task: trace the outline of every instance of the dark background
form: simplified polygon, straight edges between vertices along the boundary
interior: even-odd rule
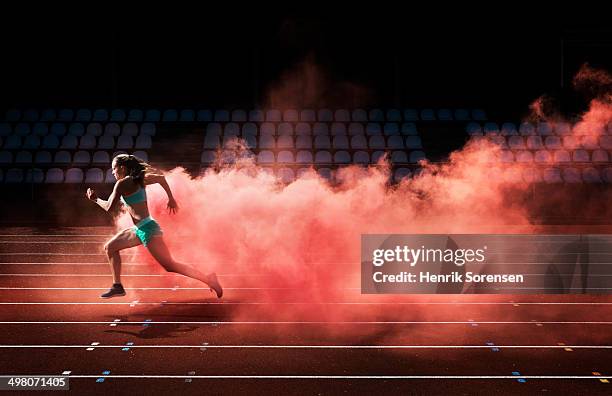
[[[236,12],[188,9],[149,16],[132,10],[128,13],[110,6],[93,13],[72,14],[50,9],[48,14],[7,13],[0,29],[3,53],[0,77],[3,107],[173,107],[180,108],[219,107],[232,108],[264,106],[270,90],[287,71],[295,71],[294,79],[301,79],[305,59],[325,81],[316,98],[317,105],[335,107],[393,107],[397,106],[434,107],[472,106],[511,112],[525,111],[530,102],[542,94],[550,95],[568,111],[578,111],[585,101],[571,89],[571,78],[583,63],[612,70],[612,30],[609,26],[527,12],[509,15],[503,13],[472,16],[455,15],[452,19],[439,18],[430,14],[408,13],[389,8],[384,12],[359,14],[315,12],[310,16],[278,15],[247,10]],[[359,90],[344,88],[345,82]],[[297,105],[313,105],[298,100]]]

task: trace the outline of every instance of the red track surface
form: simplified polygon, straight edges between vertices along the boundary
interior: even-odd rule
[[[125,263],[123,282],[129,295],[104,301],[97,297],[112,283],[101,245],[111,232],[108,228],[81,228],[42,230],[9,228],[0,230],[0,316],[1,374],[56,375],[69,371],[72,394],[142,394],[150,392],[192,394],[340,394],[398,393],[403,394],[526,394],[530,393],[611,394],[612,377],[612,296],[573,295],[522,296],[512,295],[442,295],[394,297],[392,302],[388,296],[360,296],[358,290],[348,290],[318,307],[324,321],[337,315],[343,319],[331,323],[301,319],[300,310],[313,310],[307,294],[289,300],[282,291],[266,287],[266,274],[240,274],[228,269],[220,274],[227,293],[220,301],[197,282],[136,261]],[[124,260],[139,259],[126,250]],[[278,295],[273,304],[268,297]]]

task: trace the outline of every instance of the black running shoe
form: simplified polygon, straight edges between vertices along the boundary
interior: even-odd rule
[[[126,294],[125,290],[124,290],[123,286],[114,286],[109,289],[109,291],[101,295],[100,294],[100,298],[109,298],[119,296],[125,296]]]

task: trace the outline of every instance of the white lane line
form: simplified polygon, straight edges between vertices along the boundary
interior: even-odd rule
[[[130,379],[336,379],[334,380],[353,379],[388,380],[425,379],[429,380],[434,379],[490,379],[501,380],[534,379],[546,380],[586,379],[591,380],[612,379],[612,376],[575,376],[567,375],[563,376],[555,375],[481,375],[406,375],[404,376],[368,375],[269,375],[104,375],[103,378]],[[71,374],[66,377],[71,379],[80,378],[100,378],[101,374],[93,375],[75,375]]]
[[[174,325],[178,324],[195,325],[274,325],[278,324],[283,325],[291,324],[308,325],[351,325],[355,324],[366,325],[406,324],[447,324],[451,325],[466,324],[528,324],[532,325],[537,323],[544,324],[588,324],[607,325],[612,324],[610,321],[516,321],[130,321],[128,322],[118,322],[117,325],[146,324],[169,324]],[[1,321],[0,325],[5,324],[102,324],[107,325],[115,322],[101,321]]]
[[[489,349],[493,347],[497,348],[516,349],[563,349],[567,348],[578,349],[612,349],[612,345],[564,345],[560,346],[556,345],[497,345],[493,346],[487,345],[219,345],[202,344],[198,345],[131,345],[130,348],[165,348],[169,349],[178,348],[189,348],[224,349]],[[123,348],[126,344],[116,345],[100,345],[96,343],[88,345],[28,345],[22,344],[4,345],[0,345],[0,348],[85,348],[95,345],[96,348]]]

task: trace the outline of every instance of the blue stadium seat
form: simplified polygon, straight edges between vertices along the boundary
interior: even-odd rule
[[[107,183],[115,183],[116,181],[116,180],[112,172],[112,169],[108,169],[105,174],[105,178],[104,182]]]
[[[272,136],[276,134],[276,129],[275,124],[268,122],[266,122],[261,124],[260,129],[260,136],[269,135],[267,136]]]
[[[401,122],[402,120],[401,112],[399,110],[395,109],[389,109],[386,114],[387,116],[386,118],[388,122],[397,123]]]
[[[71,154],[67,151],[62,151],[57,151],[55,154],[53,162],[55,164],[59,164],[64,165],[72,163],[72,161]]]
[[[314,124],[313,131],[313,135],[316,136],[320,135],[329,136],[329,132],[328,125],[325,123],[318,122]]]
[[[275,140],[273,136],[271,135],[261,135],[259,139],[259,143],[258,147],[261,149],[274,149],[275,147]]]
[[[515,157],[513,152],[509,150],[500,150],[499,153],[499,158],[500,162],[505,163],[510,163],[515,161]]]
[[[303,150],[298,152],[296,156],[296,163],[307,164],[309,164],[313,162],[312,152]]]
[[[346,151],[342,150],[340,151],[336,151],[334,155],[334,163],[339,164],[347,164],[351,163],[351,159],[350,154]]]
[[[163,112],[162,121],[165,122],[177,122],[178,120],[178,111],[174,109],[168,109]],[[228,121],[228,117],[224,117],[226,118],[222,120],[215,120],[218,121]]]
[[[383,111],[379,109],[371,109],[369,113],[369,120],[370,122],[381,123],[385,122],[385,116]]]
[[[78,140],[77,136],[71,135],[67,135],[62,138],[62,141],[60,147],[62,149],[74,150],[77,149],[78,145]]]
[[[332,182],[333,180],[333,174],[331,169],[329,168],[323,167],[325,168],[321,168],[317,169],[317,172],[320,177],[328,181],[328,182]]]
[[[470,119],[470,114],[468,110],[466,109],[456,109],[454,113],[454,117],[456,121],[469,121]]]
[[[249,112],[249,121],[254,122],[263,122],[265,118],[262,110],[252,110],[250,111]]]
[[[20,120],[22,116],[21,112],[17,109],[10,109],[5,113],[5,117],[6,121],[11,122],[16,122]]]
[[[534,126],[531,123],[527,122],[522,122],[519,127],[519,131],[520,135],[526,136],[530,135],[534,135],[536,134],[536,130]]]
[[[62,170],[58,168],[51,168],[49,169],[48,169],[46,174],[45,183],[62,183],[64,180],[64,174]]]
[[[410,169],[401,167],[402,168],[397,168],[394,173],[394,181],[397,183],[401,182],[402,180],[410,178],[411,174],[411,173]]]
[[[385,140],[383,136],[371,136],[369,139],[369,148],[372,149],[383,150],[387,147],[386,146]]]
[[[608,153],[605,151],[600,149],[598,150],[594,150],[592,156],[592,162],[603,163],[608,162],[609,160]]]
[[[84,135],[85,133],[85,129],[82,123],[73,123],[69,125],[68,134],[70,135],[79,137]]]
[[[38,151],[35,153],[34,162],[37,164],[50,164],[52,161],[52,157],[50,152],[48,151]]]
[[[61,123],[53,123],[51,126],[50,130],[50,134],[57,136],[64,136],[66,133],[66,128],[65,124]]]
[[[13,161],[13,156],[11,152],[5,150],[1,150],[3,151],[0,151],[0,164],[11,164]]]
[[[59,146],[60,142],[58,136],[52,135],[48,135],[43,138],[43,140],[41,146],[41,148],[46,149],[57,149]]]
[[[78,166],[82,166],[89,165],[91,161],[91,158],[89,152],[80,150],[76,152],[73,157],[73,164]]]
[[[348,133],[351,136],[360,135],[364,135],[365,133],[363,126],[363,124],[354,122],[349,124]]]
[[[338,135],[333,138],[333,148],[336,150],[345,150],[349,149],[349,141],[347,136],[343,135]]]
[[[366,133],[368,136],[375,135],[380,135],[382,134],[381,125],[375,122],[371,122],[366,125]]]
[[[325,135],[319,135],[314,137],[314,148],[317,149],[329,149],[331,148],[331,144],[329,136]]]
[[[32,133],[35,135],[40,136],[44,136],[48,134],[49,130],[49,129],[46,123],[41,123],[43,122],[39,123],[34,124],[34,125]]]
[[[257,139],[256,135],[248,134],[245,136],[243,136],[243,140],[245,141],[247,147],[252,149],[257,147]]]
[[[126,114],[124,110],[120,109],[115,109],[111,111],[110,117],[110,121],[113,122],[123,122],[127,119]]]
[[[399,135],[400,133],[399,126],[397,123],[393,122],[389,122],[384,124],[383,131],[385,136],[395,135]]]
[[[238,124],[233,122],[228,122],[230,123],[225,124],[224,131],[224,137],[226,136],[231,137],[235,137],[240,136],[240,128]]]
[[[443,121],[452,121],[453,119],[452,111],[449,109],[439,109],[438,112],[438,120]]]
[[[90,122],[92,118],[92,115],[91,110],[87,109],[79,109],[76,113],[75,119],[73,119],[77,122]]]
[[[500,129],[497,123],[493,122],[488,122],[484,124],[484,128],[483,129],[485,134],[490,135],[495,135],[500,134]]]
[[[552,156],[550,152],[546,150],[537,150],[534,156],[534,162],[539,163],[548,163],[552,162]]]
[[[559,137],[555,136],[547,136],[545,140],[545,145],[548,150],[554,150],[561,149],[562,147],[561,139]]]
[[[580,183],[582,180],[580,172],[578,169],[568,167],[563,169],[563,178],[566,183]]]
[[[419,121],[418,111],[415,109],[404,109],[403,113],[404,119],[404,121],[412,122],[417,121]]]
[[[515,124],[510,122],[506,122],[502,124],[501,129],[501,134],[504,136],[510,136],[517,135],[519,134],[517,128]]]
[[[285,122],[283,122],[278,125],[278,135],[289,135],[289,136],[293,135],[293,126],[291,123]]]
[[[145,161],[146,162],[150,161],[149,160],[147,152],[140,150],[138,150],[131,153],[135,156]]]
[[[346,129],[346,127],[344,123],[340,123],[336,122],[331,124],[331,135],[334,136],[341,135],[345,135],[347,134]]]
[[[14,134],[22,137],[26,136],[31,133],[30,129],[30,125],[26,123],[18,123],[17,125],[16,123],[14,130]]]
[[[315,122],[316,120],[316,115],[313,109],[305,109],[301,111],[300,116],[300,120],[303,122]]]
[[[277,172],[277,177],[284,183],[290,183],[294,181],[295,179],[294,171],[290,168],[279,168]]]
[[[18,151],[15,157],[15,163],[18,164],[32,164],[33,160],[32,155],[29,151]]]
[[[406,122],[408,123],[403,123],[401,127],[401,134],[404,135],[416,135],[418,134],[417,129],[415,124],[411,122]]]
[[[334,119],[336,122],[347,123],[351,121],[351,116],[348,110],[346,109],[340,109],[336,110],[334,115]]]
[[[400,150],[404,149],[404,142],[402,137],[397,135],[393,135],[388,138],[387,147],[390,149],[396,150]]]
[[[351,137],[351,148],[356,149],[360,149],[364,150],[367,149],[367,143],[366,139],[364,135],[356,135]]]
[[[334,119],[333,112],[329,109],[320,109],[318,112],[318,121],[323,122],[333,122],[333,117]]]
[[[367,112],[363,109],[356,109],[352,111],[352,121],[355,122],[367,122],[368,120],[368,116]]]
[[[289,135],[280,135],[277,140],[276,147],[280,149],[290,149],[294,148],[293,136]]]
[[[378,151],[374,151],[371,156],[371,161],[369,161],[373,164],[377,164],[385,155],[386,154],[385,151],[379,150]]]
[[[549,136],[553,135],[553,127],[550,123],[546,122],[539,122],[537,128],[537,133],[541,136]]]
[[[159,110],[154,109],[146,110],[144,122],[159,122],[161,119],[161,114]]]
[[[24,180],[24,176],[23,171],[22,169],[14,168],[10,168],[12,169],[8,169],[5,175],[4,180],[5,178],[5,183],[22,183]]]
[[[261,151],[260,151],[257,157],[257,162],[260,164],[273,164],[275,161],[273,151],[263,150]]]
[[[205,164],[209,164],[214,162],[216,157],[216,155],[215,151],[210,150],[206,150],[202,152],[201,157],[201,163]]]
[[[410,162],[413,163],[417,163],[421,160],[425,160],[426,158],[425,153],[422,151],[418,150],[416,151],[412,151],[410,154]]]
[[[582,180],[587,183],[601,183],[602,181],[599,172],[596,168],[591,167],[587,167],[582,170]]]
[[[108,135],[104,135],[100,137],[99,136],[97,148],[103,150],[110,150],[115,148],[115,140],[113,136]]]
[[[280,163],[294,163],[294,157],[292,152],[287,150],[283,150],[278,153],[277,158],[277,162]]]
[[[124,123],[121,134],[126,136],[130,136],[134,137],[138,135],[139,132],[137,124],[133,123],[134,122]]]
[[[224,135],[222,145],[226,148],[230,147],[230,144],[235,141],[238,137],[239,136],[229,133],[231,134]]]
[[[30,135],[26,136],[23,142],[22,148],[27,149],[36,149],[40,147],[41,141],[39,136],[33,135]]]
[[[144,113],[142,110],[138,109],[131,109],[128,114],[127,121],[132,122],[136,122],[138,123],[143,122],[144,118]]]
[[[0,126],[0,136],[8,136],[12,134],[12,128],[10,124],[8,123],[1,123]]]
[[[216,130],[212,130],[214,131],[208,131],[206,134],[204,141],[204,146],[203,144],[204,149],[217,149],[220,145],[219,135]]]
[[[571,125],[568,123],[564,122],[560,122],[555,125],[555,133],[560,136],[563,136],[570,135],[572,131]]]
[[[15,135],[11,135],[6,138],[3,148],[8,149],[16,149],[20,148],[22,144],[22,140],[20,136]]]
[[[212,122],[213,120],[213,114],[211,110],[205,109],[203,110],[199,110],[197,113],[197,121],[200,122]]]
[[[436,120],[435,113],[433,109],[423,109],[422,111],[421,109],[420,117],[422,121],[434,121]]]
[[[283,121],[288,122],[298,122],[299,120],[299,114],[296,110],[292,109],[288,109],[283,112]]]
[[[114,123],[110,123],[106,124],[104,131],[104,135],[109,136],[116,137],[118,136],[122,133],[118,124],[113,122]]]
[[[406,152],[402,150],[403,151],[393,151],[391,154],[391,162],[403,164],[404,163],[408,163],[408,157]]]
[[[98,168],[91,168],[87,170],[85,177],[85,183],[95,183],[99,184],[104,182],[104,174],[102,170]]]
[[[269,122],[280,122],[281,120],[281,113],[279,110],[275,109],[271,109],[271,110],[266,111],[266,121]]]
[[[93,155],[92,160],[92,164],[97,165],[110,165],[110,158],[107,152],[105,151],[95,151]]]
[[[222,129],[221,124],[217,123],[209,123],[206,128],[206,136],[213,136],[220,137],[222,133]]]
[[[40,121],[45,122],[51,122],[55,121],[57,116],[55,110],[51,109],[44,109],[42,113],[40,119]]]
[[[590,162],[590,156],[588,152],[586,150],[582,149],[577,149],[579,150],[574,150],[572,154],[572,161],[575,162]]]
[[[22,119],[23,121],[31,123],[36,122],[39,120],[39,116],[40,116],[38,111],[34,109],[29,109],[23,112]]]
[[[571,161],[569,152],[565,150],[558,150],[554,151],[553,156],[554,162],[559,163],[568,163]]]
[[[370,162],[370,158],[367,152],[359,150],[360,151],[355,151],[353,155],[353,163],[363,165],[368,165]]]
[[[303,135],[309,136],[312,134],[310,124],[301,122],[296,125],[296,130],[295,128],[296,135],[300,136]]]
[[[67,183],[82,183],[84,178],[83,172],[81,169],[77,168],[71,168],[67,170],[65,174],[65,178],[64,182]]]
[[[152,123],[146,122],[141,125],[140,134],[142,135],[151,136],[155,136],[156,132],[156,128],[154,124]]]
[[[242,129],[242,137],[245,137],[249,135],[254,136],[258,135],[257,134],[257,128],[256,124],[251,122],[248,122],[243,124]]]
[[[312,149],[312,138],[309,136],[301,135],[303,136],[297,136],[296,141],[296,149]]]
[[[74,111],[70,109],[61,109],[58,114],[57,120],[63,122],[72,122],[74,119]]]
[[[108,119],[108,111],[105,109],[97,109],[96,111],[95,109],[93,116],[92,121],[97,122],[106,122]]]
[[[417,136],[407,136],[406,139],[406,148],[411,149],[422,149],[421,137]]]
[[[38,184],[43,182],[44,180],[44,173],[41,169],[37,168],[33,168],[35,169],[28,169],[26,172],[24,181],[27,183],[34,183]]]
[[[472,112],[472,119],[476,121],[486,121],[487,119],[487,117],[485,111],[481,109],[473,109]]]
[[[141,135],[136,138],[134,146],[135,149],[144,150],[146,150],[151,149],[152,145],[152,140],[150,136],[145,135]]]
[[[187,109],[183,109],[180,113],[179,121],[182,122],[194,122],[196,119],[196,115],[194,111],[195,110]]]
[[[475,122],[469,122],[466,126],[466,131],[469,135],[474,136],[479,136],[483,134],[482,129],[479,123]]]
[[[516,161],[516,162],[523,163],[530,163],[534,161],[533,155],[531,151],[524,150],[520,150],[515,153]]]
[[[332,157],[330,152],[329,151],[325,151],[321,150],[323,151],[317,151],[315,154],[315,163],[318,164],[328,164],[332,163]]]
[[[508,147],[513,150],[524,150],[526,147],[522,136],[509,136],[507,140],[508,144]]]

